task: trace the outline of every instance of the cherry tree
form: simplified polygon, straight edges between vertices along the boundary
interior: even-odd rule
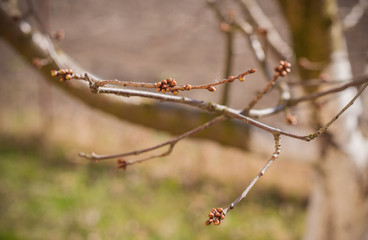
[[[171,77],[155,81],[98,78],[93,72],[81,68],[65,53],[60,49],[55,41],[63,37],[62,31],[52,32],[46,26],[40,11],[28,0],[25,9],[19,8],[17,1],[1,1],[0,14],[0,35],[22,56],[50,81],[64,89],[73,96],[94,107],[128,121],[168,132],[174,135],[170,140],[142,149],[119,149],[120,154],[88,153],[80,152],[80,156],[94,162],[113,160],[117,162],[117,167],[128,171],[135,164],[153,160],[168,155],[182,139],[193,136],[205,138],[249,151],[258,151],[251,148],[255,141],[266,138],[274,142],[274,150],[265,161],[265,165],[237,197],[226,206],[211,208],[206,225],[219,225],[244,198],[281,154],[281,139],[289,139],[300,145],[311,145],[310,141],[318,139],[318,154],[304,153],[311,161],[315,175],[313,189],[310,199],[305,239],[365,239],[368,235],[366,223],[368,219],[367,194],[368,179],[366,175],[368,156],[368,142],[363,127],[367,120],[367,114],[364,110],[364,91],[368,84],[367,75],[354,75],[348,47],[348,31],[363,22],[368,3],[363,0],[358,1],[341,15],[337,0],[323,0],[302,1],[282,0],[276,1],[287,25],[276,26],[256,0],[204,0],[205,8],[211,10],[224,38],[226,52],[222,80],[209,79],[204,84],[195,84],[188,80],[175,79]],[[229,99],[235,84],[247,84],[248,79],[261,76],[268,80],[259,85],[259,91],[239,109],[231,106]],[[233,41],[239,35],[247,41],[250,53],[258,64],[234,74],[234,54],[239,50]],[[289,125],[296,125],[301,118],[309,123],[311,130],[292,128],[284,129],[274,124],[265,124],[261,118],[281,114]],[[221,95],[220,103],[188,97],[186,93],[196,91]],[[272,91],[277,92],[274,105],[256,109],[257,103]],[[299,108],[307,108],[312,113],[308,116],[294,113]],[[286,41],[281,32],[288,29],[291,39]],[[128,97],[135,97],[138,102],[120,101]],[[286,148],[282,152],[287,153],[290,149]]]

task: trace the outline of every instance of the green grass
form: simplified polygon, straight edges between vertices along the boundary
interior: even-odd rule
[[[204,225],[208,213],[212,207],[223,207],[238,194],[242,186],[230,186],[215,179],[198,176],[193,184],[185,184],[181,175],[162,179],[156,178],[149,174],[149,168],[139,167],[129,169],[125,172],[119,171],[109,164],[74,163],[64,155],[65,149],[59,146],[48,146],[39,138],[15,139],[0,137],[0,239],[256,239],[300,239],[303,229],[305,213],[305,202],[295,196],[281,196],[275,187],[254,190],[247,200],[242,202],[234,211],[230,212],[221,225],[217,227]]]

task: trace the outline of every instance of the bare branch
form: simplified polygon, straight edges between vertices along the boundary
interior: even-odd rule
[[[293,51],[291,47],[284,41],[278,32],[274,27],[272,23],[255,0],[236,0],[240,5],[245,13],[257,24],[257,27],[261,27],[267,30],[268,34],[267,35],[267,39],[270,45],[272,50],[276,53],[279,59],[290,59],[294,58]]]
[[[167,92],[171,92],[175,95],[178,95],[178,91],[187,91],[197,89],[206,89],[214,93],[216,90],[214,86],[228,83],[233,82],[238,79],[241,82],[245,80],[245,76],[256,72],[256,69],[250,69],[236,76],[230,76],[218,82],[200,85],[195,85],[185,84],[181,86],[177,86],[177,82],[171,78],[166,79],[160,82],[154,83],[132,82],[127,81],[111,80],[98,80],[88,75],[87,73],[83,75],[79,74],[74,74],[72,69],[62,69],[58,70],[51,70],[51,77],[60,77],[60,81],[63,82],[69,80],[80,80],[89,81],[90,87],[96,90],[100,87],[107,85],[113,85],[125,87],[134,87],[151,88],[155,88],[159,92],[165,93]]]
[[[130,152],[120,154],[106,155],[98,155],[94,153],[91,153],[90,155],[83,153],[78,154],[82,157],[89,159],[93,161],[108,160],[108,159],[121,158],[134,155],[140,155],[144,153],[150,152],[157,149],[170,145],[170,150],[162,154],[157,155],[153,155],[149,157],[143,159],[132,161],[126,161],[127,165],[130,165],[136,163],[145,161],[154,158],[165,156],[169,154],[172,150],[177,142],[196,133],[205,129],[216,123],[226,119],[224,116],[219,116],[215,118],[214,118],[206,123],[183,134],[169,140],[163,143],[147,148]]]
[[[316,99],[320,97],[325,96],[329,94],[340,92],[348,88],[353,86],[357,86],[368,81],[368,78],[366,77],[362,78],[360,78],[351,82],[345,84],[341,86],[337,87],[327,90],[314,93],[306,95],[302,97],[294,99],[293,100],[292,98],[288,104],[290,106],[298,105],[297,104],[304,101],[308,101]]]
[[[358,98],[368,85],[368,82],[365,82],[362,87],[361,87],[357,93],[349,103],[335,116],[326,124],[316,132],[312,134],[308,135],[308,141],[312,140],[317,137],[326,132],[329,127],[344,113],[347,109],[351,107],[357,98]]]
[[[244,199],[252,188],[256,183],[265,173],[272,164],[279,156],[281,149],[280,137],[278,134],[274,134],[275,148],[275,150],[272,155],[268,161],[261,170],[252,180],[245,189],[239,197],[230,204],[227,208],[223,209],[222,208],[212,209],[209,215],[209,219],[206,221],[206,225],[210,225],[213,221],[214,225],[219,225],[229,211],[233,209],[240,201]]]
[[[366,0],[359,0],[359,2],[354,5],[349,12],[342,21],[342,23],[344,30],[347,30],[356,26],[362,18],[367,11],[368,7],[368,1]]]
[[[280,65],[279,66],[275,68],[275,73],[273,77],[268,83],[264,89],[256,95],[253,99],[243,111],[242,114],[247,115],[249,111],[265,94],[269,92],[271,88],[275,85],[276,81],[277,80],[279,76],[283,77],[287,75],[291,70],[290,71],[291,64],[286,61],[280,61]]]

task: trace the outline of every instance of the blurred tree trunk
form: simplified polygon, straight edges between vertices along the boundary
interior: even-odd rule
[[[344,240],[349,239],[354,240],[367,239],[368,235],[368,203],[367,194],[368,178],[366,177],[368,156],[367,151],[368,145],[359,128],[359,118],[362,113],[362,103],[358,101],[336,122],[327,135],[320,139],[320,157],[314,165],[314,184],[308,211],[307,226],[304,239],[309,240]],[[351,66],[349,61],[347,48],[338,12],[336,0],[305,0],[301,1],[287,0],[279,0],[292,31],[296,58],[305,57],[312,61],[324,61],[329,62],[329,77],[336,80],[346,80],[352,78]],[[334,116],[354,95],[356,91],[351,89],[339,94],[337,99],[331,102],[320,110],[315,110],[312,117],[315,125],[319,126]],[[319,72],[300,69],[302,80],[318,76]],[[318,89],[306,89],[306,91],[315,91]]]

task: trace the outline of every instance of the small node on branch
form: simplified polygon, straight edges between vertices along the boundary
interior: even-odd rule
[[[185,85],[184,84],[184,89],[188,91],[191,90],[192,86],[189,84]]]
[[[208,87],[208,90],[212,92],[215,92],[216,90],[216,88],[212,86]]]
[[[210,225],[212,223],[217,226],[218,225],[220,225],[222,220],[225,218],[225,214],[223,209],[221,208],[212,208],[210,213],[208,215],[209,219],[205,222],[206,225]]]
[[[282,61],[281,59],[279,66],[275,67],[275,77],[282,76],[280,77],[285,77],[287,74],[291,72],[291,64],[289,62],[285,61]]]
[[[126,160],[122,159],[118,159],[117,162],[117,168],[119,169],[126,170],[128,164],[127,164]]]
[[[285,121],[286,119],[287,124],[292,125],[296,125],[298,122],[296,116],[293,115],[289,113],[285,116]]]
[[[56,40],[59,41],[63,40],[65,36],[65,34],[64,30],[60,29],[56,31],[51,34],[51,37]]]
[[[44,58],[34,58],[32,59],[32,63],[36,68],[40,69],[49,63],[49,60],[48,60]]]
[[[264,28],[260,27],[259,28],[258,26],[257,31],[260,35],[266,36],[268,34],[268,30]]]
[[[224,32],[230,32],[231,31],[231,27],[228,23],[224,22],[223,21],[220,25],[220,30]]]

